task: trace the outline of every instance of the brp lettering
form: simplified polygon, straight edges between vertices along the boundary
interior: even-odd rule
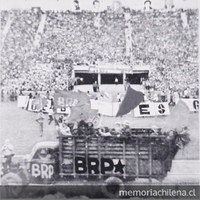
[[[112,159],[108,158],[101,158],[100,161],[96,158],[87,158],[87,159],[83,157],[76,157],[75,160],[75,170],[77,174],[84,174],[87,172],[90,174],[105,174],[105,173],[110,171],[119,172],[122,174],[124,173],[123,169],[125,165],[122,164],[120,160],[119,160],[117,164],[114,164]]]
[[[32,163],[31,169],[31,173],[33,177],[41,177],[43,179],[51,179],[53,174],[54,174],[54,167],[51,165],[44,164],[40,164],[34,163],[33,165]]]
[[[78,100],[77,99],[67,98],[62,97],[58,97],[58,102],[57,100],[58,106],[63,107],[67,107],[76,106],[78,102]]]

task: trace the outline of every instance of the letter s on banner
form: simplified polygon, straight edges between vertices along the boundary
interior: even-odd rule
[[[161,102],[157,103],[154,103],[155,109],[155,114],[157,115],[161,115],[159,116],[164,115],[170,115],[170,113],[169,106],[167,102]]]

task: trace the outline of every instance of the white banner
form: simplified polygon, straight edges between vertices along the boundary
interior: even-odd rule
[[[167,102],[159,102],[159,103],[157,102],[153,103],[155,102],[152,102],[148,103],[142,103],[137,106],[134,110],[134,116],[137,117],[141,117],[146,116],[144,117],[153,116],[158,116],[169,115],[170,113],[169,106]]]
[[[44,113],[48,113],[51,106],[51,100],[46,100],[47,102],[45,103],[47,103],[42,109],[41,105],[42,107],[41,103],[43,103],[38,99],[29,99],[28,105],[28,109],[29,111],[38,112],[41,108]]]
[[[168,102],[160,102],[158,103],[154,103],[155,113],[155,115],[170,115],[170,112]]]
[[[154,103],[142,103],[138,105],[134,110],[134,116],[136,117],[151,116],[155,116],[155,108]]]
[[[195,111],[199,111],[199,99],[181,99],[187,106],[191,112],[192,111],[195,112]]]
[[[41,109],[40,105],[39,105],[37,100],[35,99],[29,99],[28,108],[29,111],[37,112]]]
[[[113,108],[112,113],[113,111],[112,116],[116,116],[117,113],[119,109],[121,102],[115,102],[113,103],[112,104]]]
[[[91,108],[92,109],[99,110],[101,102],[102,101],[91,99],[90,98]]]
[[[116,102],[115,103],[105,102],[99,101],[99,109],[98,113],[103,114],[101,115],[112,116],[116,116],[117,112],[118,112],[120,103]]]
[[[26,108],[29,100],[29,96],[18,96],[18,100],[17,105],[18,107],[22,107]]]

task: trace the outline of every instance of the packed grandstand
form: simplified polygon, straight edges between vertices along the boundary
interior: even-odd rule
[[[68,10],[64,11],[42,10],[41,8],[1,10],[1,19],[2,45],[1,54],[1,86],[9,91],[17,88],[17,90],[42,91],[53,90],[67,81],[66,75],[70,77],[74,65],[97,65],[107,63],[121,64],[130,66],[139,65],[150,65],[150,73],[147,81],[150,89],[166,93],[167,91],[178,92],[180,96],[183,96],[186,89],[188,97],[198,98],[198,88],[199,84],[198,75],[198,9],[177,9],[161,11],[157,9],[153,9],[149,12],[127,8],[122,6],[121,12],[116,12],[109,9],[99,12],[95,12],[82,10],[78,12]],[[130,54],[127,54],[127,30],[130,31],[131,39],[129,38],[131,46]]]

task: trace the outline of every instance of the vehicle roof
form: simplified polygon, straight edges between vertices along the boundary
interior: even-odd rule
[[[59,142],[57,141],[42,141],[44,142],[39,142],[34,145],[37,149],[42,148],[54,148],[59,145]]]

